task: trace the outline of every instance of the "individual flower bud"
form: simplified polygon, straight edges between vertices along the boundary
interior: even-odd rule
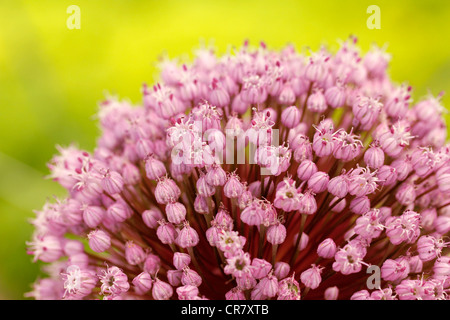
[[[156,186],[154,194],[157,202],[160,204],[166,204],[171,202],[175,202],[179,197],[181,195],[181,191],[174,181],[172,179],[168,178],[164,178],[160,180],[159,180]]]
[[[321,242],[317,248],[317,254],[321,257],[327,259],[333,258],[337,250],[337,247],[335,243],[331,238],[328,238]]]
[[[396,198],[399,203],[405,206],[407,206],[414,203],[414,202],[416,198],[416,194],[414,185],[407,183],[403,183],[398,189],[395,195]]]
[[[274,268],[274,275],[280,280],[286,278],[290,272],[290,266],[288,263],[284,262],[276,262]]]
[[[384,186],[390,186],[394,184],[397,180],[397,174],[396,169],[392,167],[387,165],[383,165],[378,169],[377,173],[377,177],[380,181],[379,183]]]
[[[253,269],[252,270],[252,274],[255,279],[261,279],[267,276],[271,269],[272,269],[272,264],[267,261],[263,259],[255,258],[252,261],[252,265]]]
[[[449,191],[450,191],[450,173],[445,173],[437,175],[437,179],[436,180],[440,191],[446,193]]]
[[[308,191],[304,193],[304,195],[299,201],[299,207],[298,212],[305,214],[310,215],[314,214],[317,210],[317,203],[315,198],[313,194],[309,189]]]
[[[278,290],[278,279],[274,276],[271,274],[266,277],[262,279],[261,280],[259,284],[261,289],[262,294],[270,298],[275,296],[277,294]]]
[[[140,294],[144,294],[148,292],[151,289],[152,285],[152,279],[149,273],[145,272],[142,272],[132,280],[132,284],[136,287]]]
[[[182,271],[183,271],[181,279],[181,283],[184,285],[190,285],[198,287],[200,286],[202,282],[202,278],[200,276],[197,272],[193,270],[188,267],[184,267]]]
[[[307,109],[313,112],[318,113],[322,113],[326,111],[327,109],[327,103],[324,95],[321,90],[315,90],[308,98],[306,104],[307,102]]]
[[[325,300],[337,300],[339,293],[339,289],[335,286],[331,287],[330,287],[325,290],[324,295]]]
[[[350,298],[350,300],[369,300],[370,297],[370,293],[366,290],[361,290],[354,293],[353,294]]]
[[[99,253],[102,252],[106,251],[111,245],[111,239],[109,235],[103,231],[101,230],[93,230],[88,234],[89,246],[92,250]]]
[[[305,181],[310,179],[310,177],[318,171],[317,167],[315,163],[309,160],[303,160],[305,161],[301,162],[297,170],[297,175],[299,179]]]
[[[200,196],[206,197],[210,197],[215,194],[215,190],[214,186],[208,184],[204,175],[203,175],[197,180],[196,185],[197,191]]]
[[[436,230],[438,233],[443,235],[448,233],[449,231],[450,233],[450,216],[440,216],[436,218],[434,222],[434,226]]]
[[[289,107],[284,109],[281,115],[281,121],[283,125],[290,129],[292,129],[296,127],[300,122],[301,117],[301,113],[299,109],[295,106],[291,106]]]
[[[183,248],[193,247],[197,245],[199,241],[199,237],[197,232],[194,228],[190,227],[188,222],[184,222],[184,226],[178,234],[177,243]]]
[[[330,203],[330,207],[332,212],[340,212],[345,209],[347,203],[345,198],[342,199],[340,198],[335,197]]]
[[[345,88],[342,86],[337,85],[329,88],[326,90],[324,95],[328,105],[335,109],[344,106],[346,99]]]
[[[164,218],[161,212],[158,208],[154,207],[152,209],[146,210],[142,212],[142,219],[145,225],[152,229],[156,229],[158,226],[158,221],[159,221]]]
[[[443,257],[439,257],[435,262],[433,267],[433,271],[436,276],[442,277],[446,277],[450,276],[450,257],[444,256]]]
[[[286,238],[286,230],[285,226],[280,223],[276,223],[275,225],[271,225],[267,230],[266,237],[268,242],[272,244],[273,245],[278,245],[284,242]]]
[[[296,98],[295,95],[295,93],[292,88],[291,85],[287,84],[285,84],[282,88],[278,98],[278,102],[281,104],[286,105],[290,105],[294,103]]]
[[[143,249],[132,241],[128,241],[125,246],[125,257],[127,261],[130,265],[137,265],[141,263],[145,260],[146,255]]]
[[[155,300],[168,300],[173,294],[173,288],[167,283],[162,281],[157,278],[154,283],[153,286],[152,291],[152,295]]]
[[[301,282],[307,287],[312,289],[316,289],[320,284],[322,280],[321,276],[322,268],[317,266],[313,264],[310,268],[302,272],[300,278]]]
[[[370,201],[368,197],[367,196],[363,196],[361,197],[357,197],[352,200],[350,204],[350,210],[354,213],[361,215],[369,211],[370,209]]]
[[[158,229],[157,227],[157,236],[160,241],[164,244],[170,244],[174,243],[178,235],[176,230],[174,226],[170,223],[167,222],[163,220],[158,221],[159,225]]]
[[[348,183],[348,179],[346,175],[340,175],[335,177],[330,180],[327,187],[328,191],[329,192],[333,195],[338,198],[343,198],[347,195],[349,186]]]
[[[185,220],[186,214],[186,209],[184,205],[182,203],[178,202],[173,202],[175,203],[170,203],[166,205],[166,213],[168,221],[174,224],[179,224],[183,221]]]
[[[168,270],[167,273],[167,277],[170,285],[176,287],[180,286],[181,284],[181,279],[183,272],[182,270]]]
[[[121,201],[118,201],[109,206],[106,212],[106,217],[110,219],[115,222],[119,223],[123,222],[129,218],[130,218],[132,214],[131,210],[127,204]]]
[[[152,156],[149,156],[145,161],[145,170],[147,178],[151,180],[156,180],[166,175],[167,173],[164,163],[157,159]]]
[[[204,214],[209,214],[213,210],[215,206],[213,200],[212,202],[211,198],[200,196],[198,193],[194,201],[194,209],[197,213]]]
[[[376,145],[372,145],[364,154],[364,160],[367,165],[371,168],[376,169],[380,168],[384,163],[385,158],[383,150],[378,146]]]
[[[387,259],[383,264],[381,268],[381,275],[383,279],[382,280],[395,282],[404,279],[409,273],[409,265],[407,261],[403,261],[399,262],[391,259]]]
[[[317,194],[327,190],[328,182],[329,182],[329,178],[328,174],[324,172],[318,171],[311,176],[308,181],[308,186],[313,192]]]
[[[208,184],[215,187],[222,186],[226,183],[227,180],[226,173],[222,168],[221,166],[213,166],[207,173],[205,179]]]
[[[192,300],[199,295],[199,291],[197,286],[189,285],[185,285],[177,288],[176,290],[178,297],[179,300]]]
[[[395,169],[395,171],[397,174],[397,180],[400,181],[404,181],[409,174],[410,174],[412,170],[412,166],[410,162],[411,161],[406,161],[401,159],[397,159],[392,162],[390,166]]]
[[[175,252],[173,256],[173,264],[177,270],[181,270],[185,267],[189,265],[191,261],[189,254],[179,252]]]
[[[300,251],[304,250],[307,246],[309,242],[309,237],[306,233],[302,233],[302,235],[301,235],[298,247],[298,251]],[[294,237],[294,246],[295,246],[297,241],[298,235],[297,233]]]
[[[412,256],[408,258],[408,261],[410,269],[410,273],[422,273],[423,263],[422,261],[418,255],[415,256]]]
[[[243,193],[244,189],[243,185],[242,184],[235,175],[231,175],[228,179],[224,186],[224,187],[223,191],[225,196],[231,199],[232,198],[237,198]]]
[[[85,206],[83,210],[83,220],[89,228],[96,228],[102,221],[105,215],[105,210],[102,208],[98,206]]]
[[[246,300],[244,293],[241,288],[237,287],[234,287],[225,294],[225,299],[228,300]]]
[[[122,176],[118,173],[118,172],[106,170],[108,171],[102,176],[102,181],[101,179],[102,186],[105,192],[111,195],[117,194],[122,192],[123,188],[123,184],[124,184]]]

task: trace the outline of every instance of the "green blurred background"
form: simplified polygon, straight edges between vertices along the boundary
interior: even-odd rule
[[[179,1],[175,0],[153,1],[109,0],[34,0],[26,1],[0,0],[0,251],[0,299],[21,299],[37,276],[39,265],[31,263],[31,258],[25,254],[25,241],[30,239],[32,229],[27,220],[34,216],[32,210],[40,208],[48,196],[65,194],[56,184],[43,178],[49,173],[45,165],[54,153],[56,144],[67,145],[74,141],[82,148],[92,151],[99,130],[94,117],[98,103],[107,91],[129,99],[134,103],[140,103],[140,89],[143,82],[152,83],[157,73],[156,60],[164,51],[171,57],[187,54],[191,58],[193,50],[202,42],[209,43],[213,41],[219,52],[225,51],[229,44],[239,46],[245,38],[256,44],[263,39],[272,48],[278,49],[291,42],[299,48],[306,46],[316,49],[323,43],[337,49],[339,39],[345,40],[350,34],[357,35],[363,52],[367,51],[372,43],[388,44],[388,50],[393,56],[390,71],[392,78],[398,82],[408,81],[413,87],[416,100],[430,89],[435,95],[444,90],[450,93],[450,46],[448,42],[450,30],[450,1],[337,1],[333,0],[309,1],[245,1],[241,0]],[[366,25],[368,5],[377,4],[381,10],[381,30],[369,30]],[[81,10],[81,29],[69,30],[66,25],[68,5],[77,4]],[[443,102],[448,108],[450,100],[447,94]]]

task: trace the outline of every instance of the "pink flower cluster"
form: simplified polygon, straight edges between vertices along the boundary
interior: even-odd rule
[[[28,296],[38,299],[326,299],[446,299],[450,286],[449,236],[450,228],[450,145],[446,144],[446,129],[440,97],[429,96],[413,104],[410,85],[392,83],[387,73],[390,55],[375,47],[363,56],[352,37],[334,54],[324,48],[309,54],[298,53],[291,45],[279,51],[269,50],[264,43],[255,49],[246,43],[234,52],[217,57],[211,49],[201,48],[190,65],[165,59],[161,64],[160,82],[151,87],[144,86],[141,107],[109,96],[101,105],[98,114],[102,132],[94,151],[90,153],[72,146],[61,148],[49,164],[51,178],[67,189],[67,198],[47,202],[31,222],[36,228],[27,250],[37,260],[47,263],[43,268],[49,277],[37,280]],[[367,287],[368,266],[380,267],[379,285],[376,289]]]

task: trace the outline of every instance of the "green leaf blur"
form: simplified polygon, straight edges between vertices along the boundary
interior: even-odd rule
[[[435,95],[442,91],[450,92],[450,47],[447,42],[450,31],[450,2],[433,0],[388,1],[328,0],[317,1],[223,0],[205,1],[183,0],[148,1],[128,0],[39,0],[20,1],[0,0],[0,147],[0,299],[22,299],[38,275],[38,267],[26,253],[26,241],[30,239],[33,230],[27,221],[34,216],[32,210],[40,208],[48,196],[65,194],[56,184],[43,178],[48,172],[46,164],[54,153],[56,144],[65,145],[75,142],[82,148],[92,150],[99,132],[95,118],[98,103],[107,92],[129,99],[136,104],[140,103],[140,91],[143,81],[152,84],[157,77],[156,59],[165,51],[171,58],[185,54],[187,60],[202,41],[207,44],[213,41],[220,53],[226,51],[229,45],[240,46],[245,39],[256,45],[262,39],[271,48],[279,49],[288,43],[294,43],[298,49],[308,46],[316,50],[322,43],[336,50],[339,39],[344,40],[351,34],[356,35],[363,51],[367,51],[372,43],[388,44],[388,51],[393,57],[390,69],[391,78],[400,83],[406,81],[413,86],[415,100],[426,94],[428,89]],[[368,5],[377,4],[381,10],[381,30],[369,30],[366,25]],[[66,25],[68,5],[77,4],[81,10],[81,29],[69,30]],[[450,99],[447,94],[443,100],[446,107],[450,106]]]

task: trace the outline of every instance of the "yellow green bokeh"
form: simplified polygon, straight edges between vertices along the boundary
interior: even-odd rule
[[[400,83],[406,81],[413,86],[415,101],[430,90],[435,95],[442,91],[450,92],[450,47],[448,43],[450,31],[450,1],[395,1],[323,0],[319,1],[219,0],[200,1],[188,0],[141,1],[135,0],[33,0],[25,1],[0,0],[0,260],[0,299],[20,299],[38,275],[38,267],[25,252],[25,243],[30,237],[32,229],[27,220],[33,216],[32,210],[40,208],[48,196],[63,195],[62,190],[54,183],[43,178],[47,174],[46,163],[55,152],[55,144],[67,145],[74,141],[82,148],[93,150],[99,130],[94,117],[98,103],[107,92],[129,99],[136,104],[140,102],[140,90],[143,82],[152,83],[157,75],[156,61],[164,51],[171,57],[183,55],[188,59],[200,44],[213,42],[219,52],[225,52],[230,45],[238,46],[246,39],[255,44],[262,40],[271,48],[279,49],[288,43],[294,43],[298,49],[309,47],[316,50],[322,43],[336,50],[339,39],[344,40],[351,34],[358,36],[363,53],[374,43],[386,45],[393,58],[389,71],[393,80]],[[68,5],[77,4],[81,10],[81,29],[68,30],[66,23]],[[381,10],[381,29],[368,30],[366,22],[369,16],[366,11],[369,5],[378,5]],[[450,97],[446,95],[443,100],[445,106],[450,106]]]

